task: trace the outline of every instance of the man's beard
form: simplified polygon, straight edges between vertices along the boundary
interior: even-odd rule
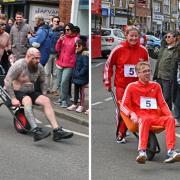
[[[32,64],[31,61],[28,65],[28,70],[32,73],[36,73],[38,70],[38,64]]]

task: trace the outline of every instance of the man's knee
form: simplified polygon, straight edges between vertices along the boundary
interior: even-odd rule
[[[28,105],[32,104],[32,101],[31,97],[27,96],[25,96],[22,100],[22,104],[24,105]]]
[[[41,99],[39,99],[41,104],[44,106],[48,106],[52,104],[51,103],[50,99],[46,96],[41,96]]]

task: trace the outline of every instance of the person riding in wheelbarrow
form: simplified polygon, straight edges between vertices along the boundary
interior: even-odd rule
[[[148,140],[149,132],[151,126],[161,126],[165,128],[166,134],[167,156],[164,162],[167,163],[172,163],[180,160],[180,153],[175,150],[175,143],[176,139],[175,134],[175,120],[165,101],[163,97],[161,88],[159,84],[155,82],[151,81],[151,73],[150,64],[147,62],[140,62],[134,67],[138,77],[138,81],[129,84],[126,89],[124,94],[122,100],[120,107],[121,113],[129,117],[134,123],[138,124],[139,138],[138,151],[139,153],[136,159],[137,162],[144,164],[148,158],[146,153]],[[161,111],[161,115],[159,115],[159,110]]]

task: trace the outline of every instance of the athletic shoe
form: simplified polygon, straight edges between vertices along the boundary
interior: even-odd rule
[[[78,106],[78,109],[77,107],[76,112],[80,113],[84,111],[84,107],[82,106]]]
[[[75,111],[77,109],[77,105],[73,104],[66,109],[70,111]]]
[[[86,115],[89,115],[89,110],[88,108],[85,112]]]
[[[145,164],[145,163],[147,159],[147,155],[145,150],[139,150],[139,154],[136,159],[137,162],[141,164]]]
[[[126,140],[123,136],[122,138],[120,135],[116,138],[116,141],[117,143],[126,144]]]
[[[63,108],[67,108],[68,106],[67,102],[66,101],[62,101],[60,107]]]
[[[173,163],[179,161],[180,161],[180,153],[175,151],[176,150],[169,150],[167,153],[167,160],[166,158],[164,162],[167,163]]]
[[[60,141],[62,139],[67,139],[72,137],[73,135],[73,133],[71,132],[67,132],[62,129],[62,127],[58,128],[53,130],[53,140],[56,141]]]
[[[49,136],[50,136],[51,133],[48,131],[43,130],[42,128],[37,127],[33,129],[33,134],[34,142],[41,140]]]
[[[130,134],[130,133],[127,129],[126,133],[126,137],[131,135]]]

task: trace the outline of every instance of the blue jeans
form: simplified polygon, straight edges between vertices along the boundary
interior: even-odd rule
[[[59,80],[60,88],[60,97],[61,101],[65,101],[68,105],[70,100],[69,95],[69,84],[71,81],[72,74],[73,72],[73,68],[61,68],[63,69],[58,69],[57,74],[57,79]]]

